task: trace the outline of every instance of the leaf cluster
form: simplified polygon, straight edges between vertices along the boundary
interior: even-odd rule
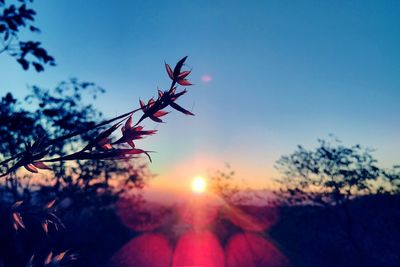
[[[385,192],[390,193],[396,190],[391,182],[389,172],[377,166],[377,160],[373,157],[371,149],[364,148],[359,145],[349,146],[345,146],[338,140],[332,142],[324,140],[319,140],[319,146],[314,149],[307,149],[302,146],[298,146],[297,150],[290,155],[281,157],[277,162],[275,167],[284,175],[278,181],[282,186],[281,190],[278,194],[284,200],[293,204],[304,203],[321,205],[334,204],[339,204],[355,197],[367,194],[380,193]],[[393,172],[392,180],[396,180],[396,177]]]
[[[0,39],[2,44],[2,48],[0,48],[0,53],[6,52],[16,60],[21,65],[24,70],[28,70],[31,66],[38,72],[44,71],[44,66],[46,65],[55,66],[55,59],[49,54],[45,48],[43,48],[41,42],[29,40],[27,41],[23,41],[19,38],[23,30],[26,29],[32,33],[39,33],[40,29],[34,25],[36,13],[34,9],[29,8],[29,3],[33,1],[25,0],[19,0],[17,3],[9,4],[4,0],[0,0]]]

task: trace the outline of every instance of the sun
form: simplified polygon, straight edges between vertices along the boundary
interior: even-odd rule
[[[202,193],[206,191],[207,184],[205,179],[199,175],[192,180],[191,188],[192,186],[192,191],[195,193]]]

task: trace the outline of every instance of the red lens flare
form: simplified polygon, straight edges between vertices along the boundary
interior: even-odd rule
[[[130,241],[119,250],[112,258],[110,262],[109,266],[114,267],[135,267],[139,266],[144,267],[162,267],[171,266],[172,250],[168,242],[164,236],[157,234],[145,234],[136,238],[135,238]]]
[[[217,238],[210,232],[207,231],[203,232],[190,232],[182,236],[176,246],[173,258],[173,267],[191,266],[214,267],[224,267],[224,254],[223,249],[220,244]]]

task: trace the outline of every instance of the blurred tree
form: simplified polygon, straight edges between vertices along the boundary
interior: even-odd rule
[[[211,190],[219,196],[223,200],[227,203],[232,205],[237,204],[243,200],[240,194],[240,190],[238,185],[234,183],[234,178],[235,172],[231,168],[229,164],[226,164],[226,168],[224,171],[220,170],[216,171],[214,174],[210,175],[210,182]]]
[[[331,142],[324,140],[319,140],[319,147],[313,150],[308,150],[301,146],[291,155],[282,157],[277,161],[276,168],[283,173],[283,177],[277,181],[283,186],[281,190],[278,194],[282,200],[292,204],[299,204],[334,205],[343,203],[355,197],[367,194],[380,193],[384,192],[391,193],[396,191],[396,187],[393,181],[396,180],[396,173],[392,171],[385,171],[377,166],[377,161],[371,154],[372,150],[363,148],[359,145],[347,147],[341,144],[338,140]]]
[[[12,93],[5,94],[0,101],[0,266],[65,266],[66,262],[74,257],[69,253],[64,253],[66,248],[81,255],[74,266],[99,266],[105,262],[111,254],[129,238],[128,230],[120,221],[115,209],[115,202],[126,193],[136,196],[151,175],[145,163],[136,158],[142,153],[150,157],[148,152],[136,147],[136,141],[156,132],[156,130],[144,130],[140,124],[143,120],[148,119],[158,123],[163,122],[161,118],[170,112],[163,110],[169,107],[187,115],[194,115],[177,103],[178,98],[187,93],[186,89],[178,91],[178,85],[185,86],[191,85],[187,77],[192,71],[183,69],[187,57],[183,57],[173,68],[165,63],[166,70],[171,81],[170,89],[165,91],[158,90],[156,98],[151,98],[146,104],[140,100],[140,107],[126,113],[107,120],[93,106],[82,101],[84,94],[94,97],[105,90],[94,84],[73,79],[60,83],[53,91],[35,86],[31,87],[31,92],[24,100],[17,100]],[[32,67],[38,72],[43,71],[46,65],[55,66],[54,58],[36,41],[21,41],[20,37],[41,31],[33,24],[36,12],[28,7],[33,0],[4,1],[0,0],[0,54],[9,54],[26,70]],[[137,123],[133,122],[132,114],[143,112]],[[122,134],[115,140],[116,130],[121,130]]]
[[[1,100],[0,105],[0,161],[9,157],[24,149],[24,145],[31,140],[36,140],[41,136],[61,136],[67,134],[73,129],[77,131],[91,128],[102,119],[102,114],[89,104],[83,104],[82,95],[87,94],[95,98],[98,93],[104,92],[104,90],[92,83],[71,79],[70,81],[61,83],[53,90],[43,89],[36,86],[31,87],[31,93],[21,102],[16,100],[11,93],[7,93]],[[47,198],[59,197],[68,191],[69,197],[77,197],[80,191],[85,194],[87,199],[97,201],[101,199],[91,196],[100,192],[114,194],[118,192],[107,192],[112,189],[116,191],[116,186],[120,186],[119,190],[128,190],[134,187],[139,188],[143,186],[144,182],[143,178],[149,176],[143,164],[134,164],[125,160],[90,161],[79,160],[73,163],[62,161],[52,164],[53,172],[45,176],[46,179],[27,179],[31,176],[22,171],[12,173],[1,182],[3,186],[1,190],[2,198],[14,201],[31,199],[33,193],[37,194],[42,191],[46,191]],[[74,148],[92,140],[99,133],[100,129],[93,129],[82,134],[55,144],[51,147],[50,156],[61,156],[66,154]]]
[[[277,161],[276,168],[283,173],[283,177],[277,181],[282,185],[281,189],[277,194],[280,203],[288,205],[304,205],[321,206],[332,212],[339,221],[339,225],[345,239],[350,245],[353,250],[357,260],[354,266],[368,266],[370,256],[367,249],[368,245],[362,235],[363,226],[356,222],[355,217],[357,213],[351,200],[368,195],[379,194],[391,194],[399,192],[399,175],[398,168],[394,167],[393,170],[385,170],[377,166],[377,161],[371,154],[372,150],[363,148],[359,144],[349,147],[342,145],[339,140],[330,141],[318,140],[319,146],[313,150],[308,150],[301,146],[291,155],[282,157]]]
[[[33,174],[22,169],[0,178],[0,215],[3,219],[0,225],[0,267],[2,262],[7,266],[25,266],[33,253],[37,257],[33,266],[40,265],[54,247],[60,254],[66,247],[85,255],[86,260],[104,259],[94,255],[100,251],[105,258],[112,252],[113,245],[117,247],[127,238],[126,230],[119,221],[115,209],[115,203],[124,193],[139,194],[141,189],[151,175],[146,164],[139,161],[110,159],[108,160],[79,160],[71,162],[59,161],[50,165],[52,170],[41,174]],[[19,101],[9,92],[0,99],[0,162],[24,149],[25,144],[40,137],[61,136],[70,133],[71,129],[78,130],[93,129],[82,134],[53,144],[48,155],[58,157],[64,155],[88,142],[98,135],[102,128],[91,128],[102,119],[102,114],[91,105],[83,102],[84,95],[94,97],[105,90],[92,83],[72,79],[61,83],[53,91],[35,86],[31,87],[31,93],[24,99]],[[68,235],[58,242],[51,241],[57,234],[57,229],[61,229],[63,224],[67,227]],[[52,199],[56,199],[55,211],[47,211],[46,206]],[[120,236],[109,241],[111,232]],[[105,245],[99,246],[98,240],[103,240]],[[88,228],[84,233],[80,232],[83,227]],[[95,222],[96,227],[88,225]],[[8,222],[14,222],[14,227]],[[102,251],[106,248],[111,251]],[[16,208],[14,203],[19,203]]]
[[[257,203],[269,204],[270,201],[267,196],[268,194],[266,189],[259,189],[255,190],[250,188],[245,182],[244,180],[238,180],[235,176],[235,171],[231,168],[230,164],[225,164],[225,170],[219,170],[209,175],[210,179],[210,190],[217,195],[227,204],[233,206],[247,205]]]
[[[21,65],[24,70],[28,70],[30,66],[33,66],[36,71],[40,72],[44,70],[44,65],[54,66],[55,62],[54,58],[48,54],[47,50],[42,47],[40,42],[30,40],[21,42],[20,37],[26,28],[30,33],[39,33],[40,29],[36,27],[34,23],[36,12],[27,6],[34,0],[22,0],[16,1],[12,4],[7,4],[6,0],[0,0],[0,37],[1,43],[0,50],[0,54],[7,53],[14,58]]]

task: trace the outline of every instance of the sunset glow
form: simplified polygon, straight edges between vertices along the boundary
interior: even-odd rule
[[[193,178],[193,180],[191,185],[193,193],[201,193],[205,192],[207,186],[206,182],[204,178],[200,176]]]

